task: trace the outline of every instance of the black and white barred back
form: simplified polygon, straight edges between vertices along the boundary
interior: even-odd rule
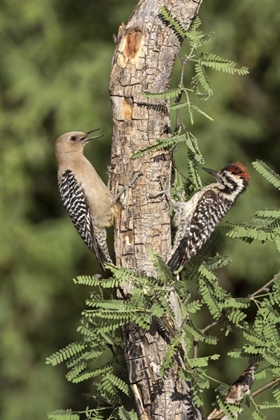
[[[173,271],[193,257],[207,240],[215,229],[219,222],[231,207],[231,203],[227,200],[222,200],[220,196],[215,194],[215,192],[208,190],[200,199],[194,212],[191,219],[189,221],[185,226],[185,231],[181,240],[176,247],[175,240],[174,242],[173,253],[168,264]]]
[[[77,231],[89,249],[95,254],[103,269],[104,269],[103,263],[106,262],[112,263],[107,246],[107,234],[105,229],[97,228],[93,226],[93,222],[91,216],[87,198],[81,184],[77,182],[77,180],[74,174],[71,170],[66,170],[58,180],[58,187],[62,202],[67,212]]]
[[[246,189],[249,179],[249,174],[246,168],[238,162],[225,166],[220,172],[209,170],[217,179],[218,183],[209,185],[205,187],[197,193],[186,203],[174,203],[176,232],[170,259],[167,265],[174,271],[197,254],[197,253],[208,239],[219,223],[234,203],[237,197]]]

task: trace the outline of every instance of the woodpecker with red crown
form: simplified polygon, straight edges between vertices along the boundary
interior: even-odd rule
[[[239,162],[235,162],[225,166],[219,171],[203,168],[207,172],[214,176],[217,182],[206,186],[200,191],[196,193],[186,202],[178,202],[172,200],[175,213],[173,222],[176,229],[173,245],[168,265],[174,271],[187,262],[197,253],[208,239],[216,227],[235,202],[238,196],[243,193],[248,185],[250,176],[248,171],[244,165]]]

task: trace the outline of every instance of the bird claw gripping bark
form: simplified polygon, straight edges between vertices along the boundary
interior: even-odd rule
[[[139,171],[131,177],[131,178],[120,190],[116,195],[113,200],[113,205],[117,203],[120,200],[123,207],[125,207],[126,204],[129,187],[133,185],[136,180],[141,176],[143,175],[141,171]],[[112,189],[111,188],[111,178],[113,173],[116,166],[115,164],[111,163],[107,168],[108,178],[109,176],[108,183],[108,188]],[[125,195],[123,199],[121,201],[120,199],[123,194]]]
[[[133,185],[134,183],[142,174],[143,173],[139,172],[135,174],[131,177],[131,178],[126,185],[123,186],[114,199],[113,203],[116,204],[121,198],[123,194],[124,196],[124,197],[121,201],[122,206],[125,207],[126,204],[129,187]]]

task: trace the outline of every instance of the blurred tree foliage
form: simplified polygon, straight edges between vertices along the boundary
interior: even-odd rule
[[[88,147],[87,154],[105,180],[110,156],[110,143],[111,117],[108,87],[111,59],[114,48],[113,37],[122,21],[126,22],[137,2],[106,0],[102,1],[44,0],[14,1],[2,0],[0,7],[0,106],[1,152],[0,199],[1,234],[0,271],[1,275],[0,314],[1,341],[0,352],[1,387],[0,414],[3,419],[8,420],[44,418],[44,413],[60,407],[79,407],[82,388],[75,388],[64,380],[64,371],[45,366],[45,357],[75,339],[75,329],[84,300],[84,290],[74,286],[71,279],[79,274],[92,274],[98,272],[98,265],[77,234],[61,206],[56,187],[56,170],[53,153],[53,142],[62,132],[104,127],[105,138]],[[241,78],[213,72],[211,80],[214,93],[213,99],[203,104],[203,109],[214,118],[214,123],[198,118],[193,130],[199,139],[202,153],[207,157],[206,166],[218,169],[228,162],[239,160],[251,168],[252,181],[249,189],[227,217],[232,220],[246,220],[251,218],[256,209],[276,205],[278,198],[272,195],[274,189],[264,182],[250,165],[251,160],[262,159],[279,172],[280,156],[279,151],[280,29],[280,16],[276,0],[264,3],[260,0],[230,1],[204,2],[200,14],[204,32],[216,31],[211,45],[207,49],[237,62],[239,66],[249,66],[251,75]],[[231,271],[222,273],[221,280],[227,288],[243,297],[270,279],[277,270],[277,254],[271,245],[247,244],[227,239],[226,252],[232,254],[238,264],[232,264]],[[184,173],[186,154],[183,148],[177,153],[177,165]],[[235,378],[235,366],[227,366],[228,382]],[[178,84],[178,70],[174,75],[174,85]]]

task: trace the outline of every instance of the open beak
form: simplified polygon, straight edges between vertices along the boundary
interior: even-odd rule
[[[213,176],[217,181],[221,181],[218,171],[212,169],[206,168],[203,167],[202,169]]]
[[[97,128],[99,129],[92,130],[87,132],[85,136],[82,139],[81,137],[81,141],[84,141],[86,143],[91,140],[93,140],[101,137],[104,135],[99,135],[91,137],[89,137],[89,135],[97,131],[101,130],[101,128]]]

